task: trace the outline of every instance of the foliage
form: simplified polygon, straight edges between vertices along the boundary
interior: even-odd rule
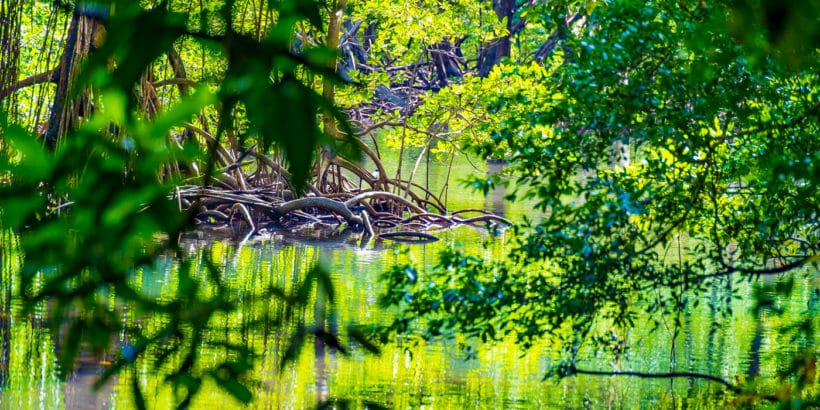
[[[263,39],[257,40],[233,30],[233,1],[221,5],[213,18],[225,29],[214,32],[189,29],[187,15],[170,10],[165,2],[147,10],[130,1],[115,1],[101,8],[114,11],[105,19],[106,40],[88,59],[72,89],[76,95],[88,87],[93,90],[96,110],[81,126],[63,137],[52,153],[34,136],[4,116],[0,125],[4,154],[0,163],[0,216],[3,227],[20,233],[20,247],[25,256],[20,272],[22,297],[29,312],[46,302],[53,333],[64,341],[58,356],[63,375],[70,373],[81,348],[97,353],[115,348],[111,335],[126,334],[131,342],[119,347],[120,355],[98,384],[125,368],[136,368],[148,351],[160,351],[158,362],[178,360],[168,380],[177,392],[177,406],[186,407],[208,377],[241,402],[248,403],[252,396],[241,376],[252,369],[253,352],[225,341],[213,343],[231,353],[211,367],[199,365],[198,354],[204,335],[219,315],[236,310],[239,305],[216,266],[208,262],[205,280],[190,269],[194,261],[185,257],[178,243],[180,233],[191,228],[191,219],[169,197],[179,180],[164,173],[168,164],[199,162],[207,164],[207,174],[212,173],[217,148],[238,105],[242,104],[260,143],[285,151],[296,188],[303,187],[312,165],[313,151],[322,138],[316,120],[319,107],[326,104],[316,92],[296,78],[306,72],[322,75],[321,50],[312,49],[296,54],[288,48],[291,26],[303,20],[320,26],[318,3],[283,1],[268,5],[285,27],[275,24]],[[142,112],[136,88],[153,61],[182,39],[200,42],[221,55],[228,67],[213,87],[202,86],[153,117]],[[163,301],[144,296],[127,278],[136,270],[152,265],[158,255],[171,254],[181,263],[175,300]],[[183,145],[168,143],[174,129],[207,109],[222,113],[216,142],[205,151],[192,141]],[[333,303],[325,271],[316,267],[293,296],[278,289],[266,289],[268,297],[284,300],[293,308],[307,304],[317,286]],[[138,324],[125,324],[120,303],[133,304],[138,312],[167,314],[167,323],[152,331],[142,331]],[[290,349],[297,352],[308,334],[332,343],[335,337],[319,319],[317,326],[300,330]],[[147,407],[135,377],[133,387],[137,408]],[[75,13],[89,11],[76,5]]]
[[[720,279],[753,280],[763,276],[817,274],[819,156],[816,1],[809,0],[791,5],[745,1],[699,3],[617,1],[483,2],[468,0],[425,2],[351,1],[341,15],[323,3],[291,0],[262,2],[206,1],[195,7],[177,2],[157,2],[146,8],[125,0],[99,6],[96,2],[65,3],[51,9],[38,1],[25,2],[29,25],[76,27],[103,19],[105,30],[84,33],[106,41],[95,43],[78,78],[57,53],[38,64],[51,37],[26,32],[22,44],[44,44],[16,49],[15,60],[2,65],[2,81],[14,80],[10,67],[32,75],[14,84],[0,84],[3,97],[32,84],[57,84],[57,91],[26,91],[20,108],[0,124],[0,207],[3,226],[21,232],[23,295],[32,305],[49,300],[55,327],[65,315],[69,322],[61,362],[66,372],[84,343],[94,351],[112,348],[108,336],[124,329],[118,310],[110,308],[110,294],[174,316],[168,327],[148,335],[129,328],[135,336],[112,371],[133,365],[153,345],[168,344],[167,356],[183,357],[171,381],[180,391],[179,405],[186,406],[205,378],[212,378],[243,402],[250,398],[240,383],[252,352],[223,345],[235,354],[210,369],[196,366],[196,346],[214,317],[237,308],[215,267],[202,283],[182,268],[177,301],[161,302],[144,298],[129,285],[125,276],[167,250],[189,267],[176,242],[192,220],[167,197],[184,174],[168,170],[192,163],[206,168],[197,181],[209,181],[219,167],[242,170],[242,156],[219,158],[225,145],[239,154],[254,144],[285,157],[297,192],[315,172],[315,146],[336,144],[316,122],[319,111],[342,117],[315,89],[344,77],[358,85],[341,92],[337,102],[347,110],[363,135],[386,126],[384,137],[395,145],[424,147],[422,152],[453,152],[469,146],[486,158],[507,160],[518,187],[509,197],[534,199],[539,214],[515,229],[506,260],[489,263],[453,249],[442,254],[437,269],[420,274],[411,266],[397,266],[384,277],[389,287],[381,303],[398,307],[399,317],[389,330],[405,333],[421,327],[428,338],[456,330],[484,341],[511,336],[527,347],[547,336],[560,341],[565,359],[551,374],[602,374],[577,364],[582,349],[607,349],[618,356],[625,346],[617,331],[632,328],[636,321],[674,319]],[[747,387],[753,398],[816,401],[816,305],[811,305],[798,323],[783,324],[783,340],[796,340],[800,350],[785,352],[782,389],[770,395],[753,383],[740,387],[709,375],[700,375],[740,394]],[[53,153],[26,131],[44,126],[39,115],[53,92],[52,119],[69,112],[79,127],[65,128]],[[758,311],[779,315],[778,302],[794,291],[786,277],[771,292],[760,285]],[[294,295],[272,288],[265,295],[303,305],[314,282],[333,300],[320,270]],[[322,21],[341,17],[340,62],[336,64]],[[298,330],[291,339],[298,347],[309,334],[333,341],[320,323]],[[58,97],[69,82],[79,103],[63,110]],[[468,182],[485,193],[500,182],[498,175]],[[488,60],[487,53],[504,41],[513,43],[510,52]],[[326,152],[328,158],[346,150],[338,146]],[[672,369],[667,377],[692,376]],[[731,314],[728,302],[714,306]],[[175,53],[185,64],[173,63]]]
[[[772,40],[769,50],[784,49],[760,59],[756,44],[738,43],[727,28],[747,9],[719,3],[688,5],[671,2],[618,2],[590,4],[579,2],[573,6],[541,9],[544,25],[566,22],[569,9],[581,7],[585,11],[544,66],[501,65],[488,79],[470,81],[444,92],[466,95],[482,116],[474,146],[484,156],[509,160],[509,171],[522,189],[512,193],[510,198],[532,198],[543,215],[518,226],[505,261],[487,263],[456,250],[441,253],[438,267],[431,272],[409,274],[411,267],[399,267],[385,274],[389,289],[381,303],[398,308],[399,317],[389,330],[405,333],[420,327],[427,338],[454,330],[485,341],[511,336],[527,347],[545,337],[560,340],[565,358],[551,373],[561,376],[609,373],[589,371],[578,360],[580,350],[613,347],[612,332],[633,327],[643,312],[655,313],[648,321],[675,318],[717,279],[754,280],[763,276],[818,275],[820,232],[816,213],[820,206],[820,159],[817,75],[818,51],[813,48],[797,61],[791,44]],[[792,328],[805,345],[788,359],[794,366],[783,383],[794,390],[776,397],[758,391],[756,398],[795,400],[791,404],[807,406],[818,399],[817,382],[813,370],[817,360],[815,308],[810,307]],[[792,34],[749,26],[747,34],[757,39],[785,39]],[[671,245],[686,238],[679,256],[668,255]],[[484,189],[495,181],[473,181]],[[805,11],[796,5],[786,15]],[[728,382],[729,391],[742,391]]]

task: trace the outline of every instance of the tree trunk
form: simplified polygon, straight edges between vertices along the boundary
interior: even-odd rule
[[[494,66],[500,62],[502,58],[510,57],[511,53],[511,37],[513,29],[512,21],[515,8],[515,0],[493,0],[493,8],[495,11],[499,22],[503,22],[506,17],[506,25],[507,33],[503,36],[484,44],[481,49],[478,61],[478,68],[479,76],[486,77]]]
[[[19,0],[0,0],[0,90],[6,89],[17,81],[19,60],[20,42],[21,38],[20,29],[21,23],[22,5]],[[2,102],[0,106],[4,111],[8,112],[17,108],[13,98],[2,98],[5,96],[0,95]]]
[[[434,63],[436,73],[439,87],[445,87],[448,83],[448,77],[463,78],[463,73],[459,66],[460,58],[461,53],[458,44],[454,45],[447,39],[435,44],[428,49]]]
[[[348,0],[336,0],[331,9],[326,40],[326,45],[330,50],[337,51],[339,46],[343,10]],[[323,113],[323,123],[324,131],[333,138],[337,137],[336,121],[333,115],[330,111],[326,110]],[[335,103],[335,92],[334,79],[325,77],[323,81],[323,96],[329,103]],[[337,59],[329,62],[328,68],[335,71],[337,67]]]
[[[336,0],[332,5],[330,12],[327,36],[326,39],[326,46],[335,52],[339,50],[342,17],[347,0]],[[334,140],[340,139],[339,132],[336,125],[336,120],[331,110],[325,109],[322,114],[323,131]],[[318,187],[321,192],[325,192],[326,183],[323,170],[330,165],[332,158],[332,153],[323,148],[320,159],[316,165],[316,175],[321,175]],[[335,90],[334,79],[326,76],[323,80],[323,96],[328,103],[335,105]],[[336,72],[338,58],[335,58],[327,64],[329,68]]]
[[[82,92],[77,96],[71,99],[69,94],[78,74],[82,61],[91,51],[95,44],[95,36],[102,28],[102,24],[98,19],[84,14],[85,4],[80,2],[74,9],[67,35],[65,48],[56,74],[57,80],[57,87],[48,122],[48,127],[45,134],[46,147],[52,150],[56,148],[58,139],[70,129],[77,126],[82,118],[90,116],[91,107],[87,90]]]

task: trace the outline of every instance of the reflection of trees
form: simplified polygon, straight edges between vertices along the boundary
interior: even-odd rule
[[[724,353],[723,347],[726,345],[725,334],[725,317],[721,314],[720,310],[730,307],[731,299],[731,277],[720,278],[713,283],[709,297],[709,327],[705,357],[707,369],[721,369]],[[721,306],[725,302],[728,306]]]
[[[0,267],[0,392],[6,387],[9,379],[10,365],[12,308],[11,304],[12,294],[12,278],[15,264],[16,254],[16,238],[11,234],[5,231],[0,233]]]
[[[0,249],[0,257],[2,260],[2,278],[0,278],[0,309],[0,347],[0,391],[6,386],[9,374],[11,339],[11,292],[10,269],[6,269],[6,261],[8,257],[5,249]]]
[[[496,215],[503,217],[505,216],[505,201],[504,197],[506,193],[506,190],[503,184],[497,184],[494,189],[485,196],[485,204],[484,209]],[[504,161],[487,160],[488,169],[487,174],[488,178],[501,172],[505,164]]]
[[[104,356],[92,354],[84,349],[76,360],[75,368],[64,383],[64,403],[66,409],[106,409],[114,407],[114,400],[116,392],[114,388],[118,383],[118,376],[114,376],[98,389],[95,387],[95,383],[108,366]]]
[[[112,407],[112,399],[115,394],[114,386],[118,384],[118,374],[113,376],[100,386],[94,386],[119,353],[118,347],[124,344],[119,338],[123,335],[111,334],[99,334],[95,337],[105,337],[110,338],[108,345],[113,346],[111,351],[92,352],[86,347],[81,348],[76,355],[73,368],[65,375],[65,381],[61,383],[64,396],[63,401],[65,408],[74,409],[104,409]],[[30,325],[39,346],[41,337],[49,337],[50,333],[44,330],[50,328],[58,330],[53,339],[53,350],[48,357],[61,357],[63,350],[70,342],[65,339],[72,336],[69,328],[79,317],[88,314],[81,312],[74,312],[66,315],[60,323],[51,323],[46,320],[39,320],[32,315]],[[47,311],[54,309],[54,303],[46,302],[44,308]],[[43,317],[49,318],[50,314]]]

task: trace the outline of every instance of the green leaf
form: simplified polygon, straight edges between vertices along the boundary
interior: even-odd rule
[[[224,389],[235,398],[244,404],[250,403],[253,397],[252,392],[244,385],[238,381],[234,379],[229,379],[225,380],[219,380],[219,386]]]
[[[0,135],[23,157],[17,162],[11,161],[1,165],[9,168],[4,171],[9,171],[13,174],[15,178],[21,181],[38,182],[47,178],[53,168],[52,163],[53,158],[37,138],[33,135],[27,132],[21,127],[15,124],[10,124],[4,123],[0,125]]]
[[[24,222],[37,210],[44,210],[45,206],[45,199],[40,196],[33,196],[29,195],[12,197],[10,193],[4,193],[0,190],[4,197],[0,201],[0,218],[3,222],[3,226],[15,229],[19,229]]]
[[[373,354],[380,354],[381,350],[380,350],[379,346],[372,342],[370,340],[365,334],[359,326],[354,325],[350,325],[347,330],[349,337],[355,341],[356,343],[369,352]]]
[[[217,103],[216,94],[210,91],[209,86],[203,85],[195,89],[192,94],[183,98],[174,106],[160,114],[153,122],[148,133],[156,138],[160,138],[168,134],[172,128],[183,124],[206,108]]]

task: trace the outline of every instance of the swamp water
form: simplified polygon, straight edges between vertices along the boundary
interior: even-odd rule
[[[353,345],[348,356],[307,342],[293,361],[283,367],[281,357],[289,342],[289,333],[299,325],[311,325],[316,310],[312,304],[294,311],[281,326],[265,322],[265,312],[283,310],[283,305],[260,297],[260,290],[272,285],[291,290],[317,262],[330,271],[336,301],[326,312],[331,325],[388,323],[393,314],[378,307],[377,298],[383,286],[378,276],[395,264],[410,261],[422,269],[434,265],[437,252],[447,246],[458,246],[490,260],[503,254],[503,237],[494,239],[478,229],[463,227],[437,233],[442,241],[403,247],[387,241],[362,245],[354,238],[296,238],[280,233],[239,244],[233,240],[186,241],[187,251],[197,262],[192,269],[203,272],[203,256],[208,256],[219,265],[223,278],[241,304],[239,310],[216,320],[204,340],[227,340],[252,349],[257,355],[247,383],[255,395],[250,407],[268,409],[315,408],[318,403],[330,400],[338,408],[424,408],[447,409],[472,408],[715,408],[727,404],[717,384],[694,379],[648,380],[625,377],[576,376],[558,381],[541,379],[559,354],[546,342],[524,353],[510,342],[481,345],[461,337],[424,343],[393,341],[377,357]],[[52,338],[42,310],[27,316],[19,315],[20,305],[11,295],[16,292],[13,275],[22,256],[9,251],[13,237],[4,233],[0,306],[0,409],[55,409],[134,408],[130,385],[135,376],[150,408],[166,409],[174,402],[174,392],[162,383],[163,367],[155,368],[150,355],[134,370],[123,373],[95,392],[91,385],[121,351],[101,355],[83,354],[67,381],[59,380],[56,357],[61,341]],[[732,381],[747,374],[751,366],[758,366],[761,375],[773,375],[780,365],[775,347],[788,348],[789,344],[772,331],[776,320],[751,314],[750,285],[726,281],[701,295],[701,305],[681,314],[682,328],[673,342],[670,328],[637,327],[626,336],[631,349],[617,364],[606,354],[587,353],[578,365],[588,369],[650,372],[687,371],[710,374]],[[136,271],[130,280],[145,295],[169,300],[175,298],[179,265],[171,258],[160,258],[152,268]],[[212,382],[206,382],[191,407],[224,410],[243,406]],[[788,301],[788,312],[818,311],[814,288],[819,286],[817,275],[798,280],[796,296]],[[709,303],[723,303],[734,290],[741,298],[728,300],[735,314],[726,318],[709,310]],[[227,352],[202,344],[200,360],[206,365],[218,362]],[[490,206],[480,196],[470,204],[469,194],[451,195],[451,200],[462,201],[453,209]],[[140,326],[149,331],[162,325],[163,317],[142,316]],[[507,204],[508,216],[517,218],[526,212],[526,206]],[[129,342],[125,335],[113,335],[114,344],[125,347]],[[127,320],[136,320],[129,306],[119,306]],[[463,347],[476,347],[474,357],[468,358]]]

